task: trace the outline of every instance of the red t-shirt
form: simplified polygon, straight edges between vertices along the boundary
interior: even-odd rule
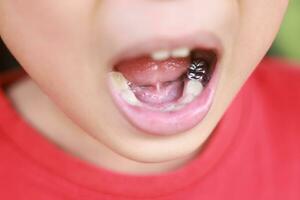
[[[64,152],[55,145],[48,141],[40,134],[17,113],[2,91],[0,93],[0,199],[11,200],[123,200],[143,199],[167,200],[259,200],[300,200],[300,70],[279,61],[267,59],[261,63],[241,90],[214,131],[201,152],[197,158],[178,170],[158,175],[138,176],[115,173],[87,163],[75,157]]]

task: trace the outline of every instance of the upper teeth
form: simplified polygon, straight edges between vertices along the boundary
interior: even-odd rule
[[[171,56],[174,58],[183,58],[189,56],[190,52],[190,49],[186,48],[180,48],[176,49],[171,52]]]
[[[154,51],[151,55],[151,57],[153,60],[160,61],[165,60],[169,58],[171,54],[169,51],[165,50],[160,50],[155,52]]]
[[[161,61],[166,60],[171,57],[176,58],[182,58],[186,57],[190,55],[190,49],[185,47],[181,47],[173,50],[160,50],[152,53],[151,56],[152,59],[157,61]]]

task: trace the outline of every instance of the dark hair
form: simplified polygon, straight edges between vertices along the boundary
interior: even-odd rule
[[[15,58],[13,56],[9,51],[5,45],[1,38],[0,39],[0,73],[4,71],[10,70],[11,69],[19,67],[19,65]]]

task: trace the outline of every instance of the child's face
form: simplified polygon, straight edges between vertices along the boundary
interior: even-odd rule
[[[220,119],[225,110],[244,82],[267,51],[280,25],[288,0],[167,0],[63,0],[59,1],[41,0],[0,0],[0,34],[7,45],[29,74],[72,120],[100,142],[119,154],[137,161],[154,162],[170,160],[190,154],[197,149],[210,134]],[[192,101],[178,110],[165,111],[172,108],[165,106],[178,103],[188,83],[195,83],[201,89],[203,82],[191,81],[186,76],[191,57],[185,55],[186,49],[177,54],[173,52],[173,58],[165,58],[173,49],[188,47],[192,50],[196,49],[200,57],[192,59],[196,62],[205,60],[210,68],[217,62],[211,80],[205,88],[207,92],[203,92]],[[123,85],[123,91],[114,87],[115,80],[110,79],[111,71],[121,71],[131,83],[130,90]],[[140,106],[130,106],[124,95],[130,96],[134,93],[140,100],[130,99]],[[169,50],[150,58],[140,58],[162,49]],[[153,58],[166,60],[159,62]],[[127,63],[121,61],[128,59]],[[203,73],[207,77],[211,75]]]

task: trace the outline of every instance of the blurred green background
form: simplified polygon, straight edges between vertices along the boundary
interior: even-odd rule
[[[293,61],[300,62],[300,0],[290,0],[290,2],[289,7],[277,38],[274,43],[269,53],[271,55],[283,57]]]

